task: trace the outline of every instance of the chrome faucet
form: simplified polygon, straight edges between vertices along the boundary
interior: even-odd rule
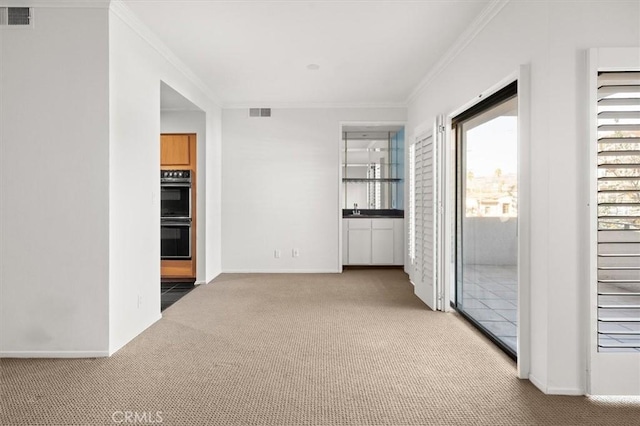
[[[356,203],[354,203],[353,215],[359,215],[360,213],[360,211],[358,209],[358,204]]]

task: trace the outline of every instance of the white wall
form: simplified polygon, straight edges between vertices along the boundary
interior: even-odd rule
[[[109,145],[108,16],[106,8],[86,9],[38,8],[34,28],[0,30],[0,263],[0,353],[4,356],[100,356],[108,353],[109,235]]]
[[[216,108],[210,112],[206,130],[208,141],[206,152],[206,174],[207,178],[206,191],[206,213],[207,217],[206,238],[206,267],[205,282],[209,282],[222,272],[222,114],[221,110]]]
[[[201,159],[207,178],[203,235],[202,245],[207,251],[203,258],[202,281],[211,281],[220,271],[221,211],[220,109],[179,63],[117,3],[108,8],[106,3],[75,7],[35,6],[33,28],[0,30],[1,78],[0,130],[1,142],[0,247],[0,353],[5,356],[104,356],[114,352],[160,317],[160,273],[159,178],[160,94],[161,80],[166,82],[206,112],[206,133],[199,142],[207,148]]]
[[[222,267],[225,272],[247,272],[264,271],[339,272],[339,227],[342,205],[339,176],[340,171],[341,121],[405,121],[407,111],[403,108],[360,109],[356,108],[327,109],[315,108],[301,109],[272,109],[272,118],[249,118],[247,109],[224,109],[223,114],[223,201]],[[300,257],[292,258],[292,248],[300,249]],[[280,260],[274,257],[275,248],[283,251]]]
[[[206,269],[202,281],[211,281],[220,271],[220,212],[219,208],[220,162],[220,110],[201,89],[178,68],[172,56],[157,47],[157,40],[118,4],[112,6],[109,19],[110,83],[110,252],[110,351],[114,352],[160,317],[160,232],[159,209],[160,192],[159,181],[161,117],[160,106],[160,89],[162,80],[201,109],[206,117],[205,135],[198,142],[203,150],[201,169],[207,180],[206,216],[202,214],[206,227]]]
[[[197,158],[196,191],[195,197],[197,210],[196,215],[197,220],[196,225],[196,283],[206,283],[206,261],[207,257],[205,253],[206,247],[206,225],[207,221],[206,210],[206,158],[206,114],[202,111],[161,111],[161,133],[196,133]]]
[[[588,192],[587,125],[586,50],[591,47],[640,45],[640,3],[616,1],[576,2],[544,2],[512,1],[483,29],[471,43],[433,79],[410,104],[408,133],[424,122],[431,123],[437,114],[448,114],[472,100],[479,94],[516,71],[521,64],[531,63],[531,206],[531,271],[531,379],[540,388],[549,393],[584,393],[586,376],[586,344],[584,330],[587,319],[584,292],[588,291],[587,210]],[[563,206],[561,214],[556,206]]]

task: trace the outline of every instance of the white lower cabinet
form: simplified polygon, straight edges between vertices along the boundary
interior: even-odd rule
[[[373,219],[357,218],[357,219],[343,219],[343,265],[404,265],[404,221],[400,218],[377,218]]]
[[[372,240],[371,231],[366,229],[349,229],[348,238],[348,260],[350,264],[367,264],[371,262],[372,247],[371,246]]]
[[[393,219],[371,219],[371,264],[394,264],[394,234]]]

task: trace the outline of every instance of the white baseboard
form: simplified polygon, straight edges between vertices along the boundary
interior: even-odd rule
[[[559,388],[549,387],[548,390],[548,394],[553,395],[579,396],[583,396],[587,393],[583,390],[578,388]]]
[[[109,351],[0,351],[0,358],[94,358],[109,357]]]
[[[278,269],[272,270],[248,269],[246,270],[226,270],[222,273],[253,274],[293,274],[297,273],[301,274],[326,273],[340,273],[343,271],[336,269]]]
[[[545,385],[533,375],[529,374],[529,381],[541,391],[545,394],[552,395],[580,396],[587,394],[584,389],[576,388],[565,388],[549,387]]]
[[[194,285],[202,285],[207,283],[204,281],[196,281],[195,280]]]
[[[95,358],[108,357],[112,355],[127,344],[136,337],[156,322],[162,318],[161,313],[156,317],[155,317],[135,335],[115,350],[109,351],[0,351],[0,358]]]
[[[535,386],[542,392],[547,395],[547,386],[545,385],[533,375],[531,374],[530,373],[528,378],[531,383]]]

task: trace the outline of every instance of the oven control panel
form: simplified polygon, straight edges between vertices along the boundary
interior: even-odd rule
[[[191,171],[189,170],[162,170],[161,173],[161,179],[190,179],[191,175]]]

